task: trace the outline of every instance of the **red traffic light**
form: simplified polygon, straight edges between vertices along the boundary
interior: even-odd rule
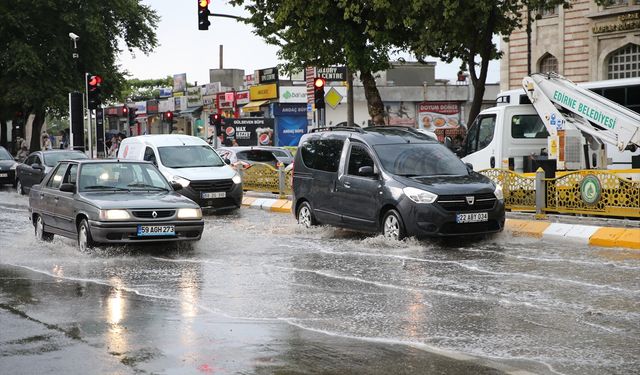
[[[101,85],[102,79],[101,77],[97,75],[92,75],[94,76],[90,76],[88,83],[89,85],[93,87]]]
[[[122,111],[124,115],[127,115],[128,113],[128,108],[125,106],[124,106]]]
[[[198,0],[199,7],[204,8],[208,7],[210,4],[210,0]]]
[[[315,79],[314,77],[314,87],[318,88],[322,88],[324,87],[326,82],[324,78],[320,77],[316,77]]]
[[[172,120],[173,118],[173,112],[169,111],[168,110],[165,114],[165,118],[168,120]]]
[[[212,115],[214,120],[216,120],[216,121],[220,119],[220,115],[219,113],[215,113]]]

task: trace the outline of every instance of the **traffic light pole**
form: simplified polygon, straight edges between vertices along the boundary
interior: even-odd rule
[[[93,158],[93,149],[92,128],[92,117],[91,110],[89,107],[89,88],[87,83],[88,79],[89,73],[85,73],[85,88],[86,108],[87,124],[88,142],[89,158]]]

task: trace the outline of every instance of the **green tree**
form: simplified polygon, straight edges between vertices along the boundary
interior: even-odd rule
[[[121,102],[125,102],[128,98],[132,101],[139,101],[159,98],[159,89],[165,87],[172,87],[173,83],[173,79],[170,75],[165,78],[155,79],[136,79],[136,78],[125,80],[124,87],[117,99]]]
[[[383,38],[372,39],[368,32],[371,20],[381,16],[375,14],[372,4],[347,0],[257,0],[253,1],[233,0],[230,2],[237,6],[243,5],[251,16],[244,20],[255,28],[255,33],[263,38],[268,43],[279,46],[278,56],[284,61],[283,68],[290,72],[299,71],[307,66],[325,67],[335,65],[346,65],[351,72],[359,71],[367,100],[369,114],[374,122],[379,124],[383,123],[384,107],[372,73],[389,67],[390,56],[393,46]]]
[[[68,111],[68,92],[73,91],[84,91],[84,72],[101,75],[104,79],[102,90],[104,99],[117,98],[123,88],[124,74],[116,63],[116,58],[119,53],[119,40],[131,52],[137,50],[148,54],[157,44],[155,30],[158,20],[156,12],[138,0],[105,0],[101,1],[79,0],[55,0],[45,1],[5,0],[0,3],[0,121],[4,122],[10,119],[16,111],[35,115],[32,131],[31,150],[39,147],[39,134],[46,114],[58,116]],[[73,44],[69,36],[70,31],[81,37],[77,42],[78,59],[72,58]]]

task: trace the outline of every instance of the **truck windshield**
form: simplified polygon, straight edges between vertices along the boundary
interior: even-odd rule
[[[415,143],[411,144],[404,143],[373,146],[384,169],[388,172],[397,175],[408,177],[423,177],[449,175],[467,175],[468,171],[466,165],[454,154],[443,145],[436,143]]]
[[[226,165],[223,161],[213,149],[206,145],[198,145],[194,146],[178,146],[160,147],[158,148],[161,161],[164,166],[170,168],[184,168],[207,167],[216,167]]]

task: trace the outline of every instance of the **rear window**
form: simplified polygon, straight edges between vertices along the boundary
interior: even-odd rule
[[[309,168],[330,172],[337,172],[339,167],[340,160],[342,149],[344,144],[344,140],[328,139],[315,139],[304,142],[300,147],[300,150],[303,163]]]
[[[76,151],[66,152],[61,152],[55,151],[57,152],[44,153],[44,164],[52,167],[56,165],[60,160],[73,160],[88,159],[87,155],[81,152]]]
[[[513,115],[511,123],[511,133],[513,138],[517,139],[540,138],[547,138],[549,135],[541,118],[537,115]]]
[[[247,151],[241,151],[236,154],[237,158],[241,160],[245,160],[257,162],[270,162],[277,161],[271,151],[259,150],[249,150]]]

